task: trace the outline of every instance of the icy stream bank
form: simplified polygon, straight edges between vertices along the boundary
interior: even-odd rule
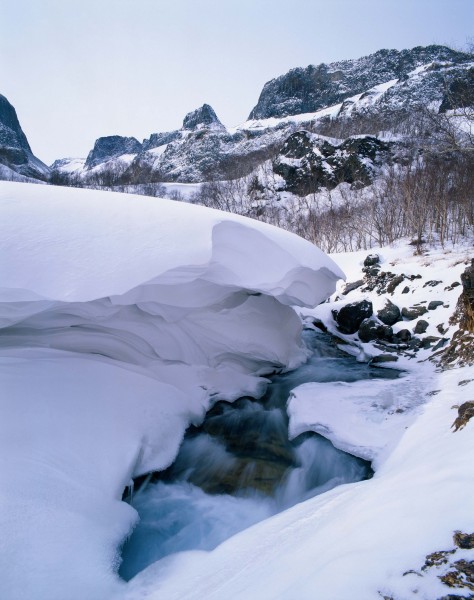
[[[173,553],[192,549],[211,550],[232,535],[295,504],[345,483],[359,481],[371,476],[370,464],[335,448],[328,440],[316,434],[303,434],[290,443],[288,435],[287,401],[292,389],[306,382],[351,382],[372,379],[389,379],[398,377],[398,371],[372,368],[339,351],[329,335],[306,330],[304,338],[312,353],[308,362],[294,371],[273,377],[266,394],[259,402],[246,397],[232,404],[220,402],[209,412],[201,427],[192,427],[187,434],[174,464],[165,472],[138,482],[136,492],[127,499],[139,513],[141,520],[124,548],[121,575],[128,580],[149,565]]]

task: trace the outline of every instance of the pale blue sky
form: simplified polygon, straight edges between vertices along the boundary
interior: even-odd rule
[[[179,128],[185,114],[206,102],[212,105],[225,125],[234,126],[244,121],[255,104],[264,83],[294,67],[362,56],[383,48],[402,48],[438,43],[463,47],[474,38],[474,0],[150,0],[0,0],[0,91],[15,107],[24,130],[36,155],[47,163],[61,157],[86,155],[97,137],[111,134],[132,135],[141,140],[154,132]]]

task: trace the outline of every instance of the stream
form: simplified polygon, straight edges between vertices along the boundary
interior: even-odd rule
[[[130,490],[126,499],[139,513],[140,521],[122,549],[122,563],[118,574],[127,581],[152,563],[170,554],[191,549],[211,550],[232,535],[299,502],[329,490],[341,484],[365,480],[373,475],[370,463],[337,449],[319,434],[307,433],[290,442],[288,436],[287,400],[292,389],[306,382],[351,381],[398,377],[400,371],[384,368],[373,368],[340,351],[332,337],[319,331],[305,330],[302,337],[312,353],[308,361],[296,370],[272,377],[265,396],[259,400],[246,397],[230,403],[220,401],[208,412],[202,426],[189,428],[173,465],[165,471],[136,479],[134,494]]]

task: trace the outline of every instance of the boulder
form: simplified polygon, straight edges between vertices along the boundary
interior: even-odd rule
[[[333,311],[333,316],[338,326],[339,331],[345,334],[353,334],[357,332],[362,322],[372,316],[373,312],[372,302],[365,300],[362,301],[351,303],[344,306],[338,311]]]
[[[390,341],[393,336],[393,331],[391,327],[379,322],[372,318],[368,318],[363,321],[360,326],[358,332],[359,339],[364,343],[374,340],[381,340]]]
[[[375,356],[371,359],[370,364],[381,364],[389,362],[394,362],[398,361],[398,357],[396,356],[391,355],[387,354],[382,354]]]
[[[401,320],[401,313],[399,308],[389,300],[387,299],[385,307],[378,311],[377,314],[378,319],[383,323],[390,326],[396,323]]]
[[[344,288],[342,292],[343,295],[346,295],[352,291],[360,287],[364,284],[364,280],[358,280],[356,281],[351,283],[347,283]]]
[[[428,305],[428,310],[435,310],[438,306],[442,306],[443,304],[443,302],[442,301],[432,300],[434,301],[430,301]]]
[[[408,320],[413,320],[427,313],[428,309],[426,307],[420,306],[414,306],[409,308],[403,307],[401,313],[404,318]]]
[[[363,265],[364,263],[364,267],[369,267],[380,264],[380,258],[378,254],[369,254],[365,259]]]
[[[410,331],[407,329],[402,329],[396,333],[394,337],[400,342],[406,343],[406,342],[410,341],[412,336],[411,335]]]
[[[403,274],[396,276],[390,281],[390,282],[387,286],[387,292],[393,294],[394,291],[399,284],[404,280],[405,276]]]
[[[421,334],[425,333],[428,327],[429,323],[426,321],[422,319],[420,319],[416,324],[414,331],[415,334]]]

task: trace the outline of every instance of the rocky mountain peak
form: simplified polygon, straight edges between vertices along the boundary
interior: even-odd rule
[[[205,103],[204,105],[186,115],[183,121],[183,129],[190,130],[205,128],[215,128],[224,129],[224,127],[218,118],[215,112],[211,106]]]
[[[9,134],[9,141],[12,146],[31,152],[31,150],[26,137],[21,128],[15,109],[3,95],[0,95],[0,134],[2,143],[5,135]],[[10,131],[5,131],[7,129]]]
[[[48,178],[49,172],[48,167],[33,155],[27,139],[20,125],[15,109],[3,95],[0,95],[0,165],[3,165],[12,171],[26,177],[43,180]]]
[[[136,138],[113,135],[98,138],[95,142],[93,149],[89,152],[84,166],[89,169],[109,160],[120,156],[124,154],[136,154],[140,152],[142,148],[142,146]]]
[[[353,60],[344,60],[328,64],[310,65],[305,68],[296,68],[281,76],[266,83],[261,93],[257,104],[249,115],[249,119],[261,119],[316,112],[321,109],[341,103],[346,99],[379,85],[394,80],[404,80],[409,73],[422,66],[432,64],[434,70],[447,63],[454,66],[474,61],[474,55],[456,51],[444,46],[432,45],[403,51],[383,49],[371,55]]]

